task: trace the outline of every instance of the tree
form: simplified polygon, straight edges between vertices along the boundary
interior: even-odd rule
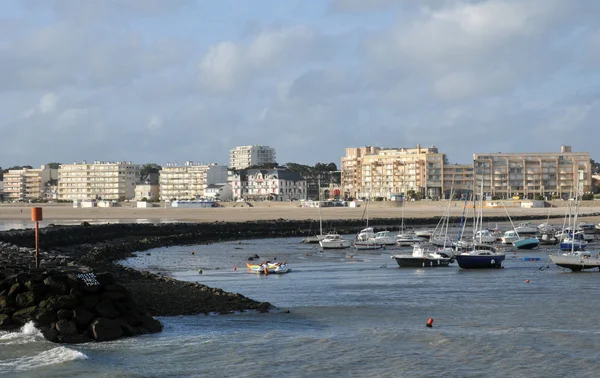
[[[142,177],[146,176],[151,173],[158,173],[162,168],[162,167],[154,163],[148,163],[143,165],[140,172]]]
[[[248,167],[247,169],[274,169],[278,167],[280,167],[279,166],[277,162],[273,162],[275,163],[267,163],[260,165],[253,165]]]
[[[50,162],[52,163],[47,163],[46,166],[47,168],[54,169],[58,169],[61,165],[61,163],[55,162]]]
[[[600,174],[600,162],[597,162],[592,159],[590,159],[591,168],[592,174]]]

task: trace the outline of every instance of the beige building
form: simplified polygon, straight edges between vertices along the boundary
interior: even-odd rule
[[[276,162],[276,156],[275,149],[267,146],[259,145],[251,145],[249,146],[238,146],[231,150],[230,151],[230,163],[229,167],[233,169],[244,169],[253,166],[258,166]]]
[[[90,163],[84,162],[78,163],[61,165],[58,171],[58,196],[60,200],[92,200],[96,199],[109,200],[126,200],[133,199],[135,195],[135,186],[140,178],[140,165],[134,164],[130,162],[119,162],[97,161]]]
[[[25,201],[30,200],[45,199],[44,194],[47,192],[46,187],[51,185],[57,181],[57,170],[48,168],[43,164],[40,169],[25,168],[16,170],[10,170],[4,174],[4,196],[6,201]]]
[[[346,156],[341,159],[341,185],[344,197],[365,198],[381,197],[386,199],[390,199],[399,194],[413,191],[425,197],[437,198],[441,197],[444,191],[443,184],[443,169],[445,161],[445,155],[440,153],[436,147],[423,148],[419,145],[415,148],[400,148],[386,149],[378,147],[346,148]]]
[[[160,170],[159,182],[160,200],[192,200],[198,198],[205,198],[205,188],[212,184],[227,182],[228,175],[228,171],[226,166],[214,164],[204,164],[187,161],[185,164],[169,163]]]
[[[474,163],[475,181],[478,189],[483,181],[483,190],[487,195],[503,197],[503,198],[517,196],[525,198],[532,198],[539,195],[549,198],[554,197],[565,198],[574,196],[578,186],[583,193],[591,192],[591,167],[590,154],[586,152],[572,152],[572,147],[563,145],[560,152],[542,153],[474,153]]]
[[[443,169],[443,199],[450,199],[451,192],[453,191],[455,195],[455,198],[460,198],[465,195],[467,190],[473,190],[473,164],[444,164]]]

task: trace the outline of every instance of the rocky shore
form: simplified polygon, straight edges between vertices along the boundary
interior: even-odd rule
[[[91,225],[85,222],[77,226],[60,226],[50,225],[40,230],[40,268],[35,268],[34,229],[0,231],[0,329],[11,329],[33,319],[48,339],[57,342],[77,342],[109,340],[120,337],[160,331],[162,327],[152,316],[163,316],[222,313],[251,310],[266,312],[274,308],[270,303],[257,302],[241,295],[195,283],[178,281],[171,278],[124,267],[114,262],[131,256],[135,252],[167,246],[212,243],[220,241],[255,238],[305,236],[318,229],[318,221],[287,221],[282,219],[275,221],[193,223],[126,224]],[[363,220],[341,220],[329,223],[340,233],[354,233],[364,226]],[[436,224],[439,218],[413,218],[403,223],[414,226]],[[399,224],[400,219],[371,219],[370,223],[373,227]],[[86,277],[95,284],[86,284]],[[520,221],[534,217],[520,217]]]

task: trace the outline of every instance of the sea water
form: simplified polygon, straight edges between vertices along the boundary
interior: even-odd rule
[[[504,270],[463,271],[454,264],[446,268],[399,268],[390,256],[398,250],[357,251],[352,249],[322,252],[317,246],[301,244],[299,238],[252,240],[204,245],[163,248],[140,252],[122,264],[188,281],[194,281],[271,303],[279,309],[265,314],[250,312],[234,314],[160,317],[165,327],[162,333],[101,343],[63,345],[46,342],[30,324],[17,333],[0,333],[0,373],[6,376],[45,377],[427,377],[597,377],[600,325],[596,318],[600,311],[599,272],[571,273],[548,263],[547,255],[551,250],[508,252]],[[293,270],[290,274],[265,276],[247,272],[245,260],[257,254],[258,260],[286,260]],[[522,257],[541,257],[541,261],[524,261]],[[432,329],[424,326],[430,317],[434,320]]]

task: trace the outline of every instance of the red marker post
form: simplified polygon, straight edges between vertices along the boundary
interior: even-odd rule
[[[31,210],[31,217],[33,222],[34,220],[35,224],[35,240],[36,252],[35,256],[36,268],[39,268],[39,221],[43,221],[42,212],[42,208],[40,207],[33,207]]]

